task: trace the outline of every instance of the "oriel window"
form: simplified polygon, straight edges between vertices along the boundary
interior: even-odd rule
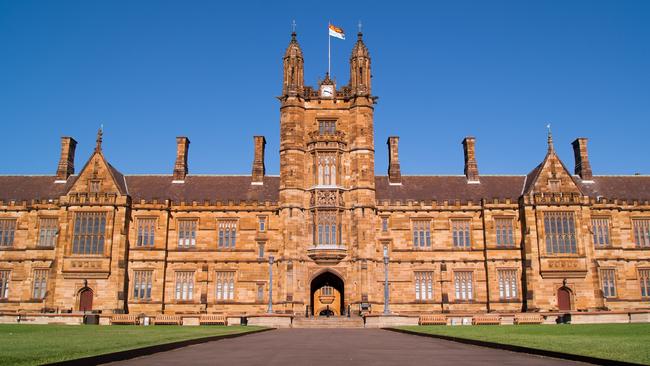
[[[337,177],[337,160],[335,154],[323,154],[317,156],[317,173],[318,185],[325,186],[332,186],[336,185]]]
[[[315,218],[314,233],[315,245],[325,246],[330,245],[338,245],[340,241],[340,232],[337,217],[338,215],[336,211],[332,210],[316,211]]]

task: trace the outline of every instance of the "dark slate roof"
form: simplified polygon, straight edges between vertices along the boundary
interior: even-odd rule
[[[128,191],[126,186],[126,182],[123,174],[120,172],[114,167],[111,164],[107,162],[108,167],[112,174],[119,191],[122,194],[128,194]]]
[[[525,176],[480,176],[480,184],[468,184],[465,176],[402,176],[402,185],[390,185],[387,176],[377,176],[375,180],[376,190],[376,199],[381,200],[398,200],[402,201],[411,200],[435,200],[439,201],[459,199],[464,202],[468,201],[479,202],[482,198],[491,199],[496,198],[516,200],[521,194]]]
[[[129,193],[135,201],[156,199],[161,200],[170,199],[176,202],[184,201],[188,203],[194,201],[200,202],[205,200],[225,202],[229,200],[238,201],[267,201],[277,202],[279,198],[279,188],[280,178],[276,176],[265,176],[263,185],[251,185],[251,176],[215,176],[188,175],[183,183],[172,183],[172,175],[162,175],[158,176],[150,175],[126,176]]]
[[[70,176],[66,183],[54,183],[57,176],[0,176],[0,200],[7,201],[15,200],[16,201],[30,201],[33,199],[57,199],[68,191],[77,178],[77,176]]]
[[[638,176],[593,176],[593,183],[584,183],[578,176],[575,181],[579,182],[583,192],[590,197],[596,198],[600,196],[605,198],[612,199],[639,200],[650,200],[650,176]]]

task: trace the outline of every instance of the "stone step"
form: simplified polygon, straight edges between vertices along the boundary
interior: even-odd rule
[[[359,317],[353,317],[349,318],[345,317],[336,317],[324,318],[318,317],[320,318],[294,318],[292,323],[292,327],[297,328],[364,328],[364,323],[363,318]]]

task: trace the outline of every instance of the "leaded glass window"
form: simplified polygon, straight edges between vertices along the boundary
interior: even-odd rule
[[[469,271],[460,271],[454,273],[455,301],[468,301],[473,299],[473,273]]]
[[[515,245],[514,236],[514,220],[511,218],[495,218],[496,242],[498,247],[512,247]]]
[[[134,275],[133,298],[136,300],[151,300],[152,281],[152,277],[153,271],[149,270],[140,270],[134,271]]]
[[[471,247],[471,242],[470,219],[455,219],[451,221],[453,241],[453,246],[456,248],[465,248],[467,249]]]
[[[603,296],[607,298],[610,297],[616,297],[616,278],[614,269],[601,269],[600,273],[601,275],[601,282],[602,286]]]
[[[194,283],[194,272],[188,271],[181,271],[176,273],[175,295],[176,300],[188,301],[193,299]]]
[[[237,220],[227,219],[229,220],[219,220],[218,225],[218,248],[222,249],[227,248],[235,248],[237,235]]]
[[[56,238],[58,230],[58,220],[55,218],[39,218],[39,237],[38,246],[45,247],[54,247],[56,243]]]
[[[156,222],[156,218],[137,218],[137,241],[136,245],[139,247],[148,246],[153,246],[154,244]]]
[[[650,247],[650,219],[632,219],[633,224],[634,240],[637,247]]]
[[[32,299],[41,299],[45,298],[47,290],[47,285],[48,269],[38,269],[33,272],[34,276],[32,290]]]
[[[0,219],[0,247],[9,247],[13,246],[14,242],[15,231],[16,225],[16,219]]]
[[[517,290],[517,270],[511,269],[506,270],[498,270],[499,293],[501,299],[516,299],[518,291]]]
[[[431,221],[428,219],[425,220],[419,219],[412,221],[413,241],[413,245],[416,249],[419,248],[431,248]]]
[[[75,216],[75,220],[73,236],[73,254],[103,254],[104,252],[105,231],[106,221],[106,212],[78,212]]]
[[[234,288],[235,272],[231,271],[217,271],[215,280],[216,284],[216,300],[234,300]]]
[[[197,226],[198,220],[194,219],[182,219],[178,221],[178,247],[187,249],[188,248],[194,248],[196,245],[196,236]]]
[[[573,212],[544,212],[544,222],[546,245],[546,252],[550,254],[570,254],[577,253],[577,249],[574,214]]]
[[[427,300],[431,300],[433,297],[433,271],[416,271],[415,274],[415,298],[420,301]]]

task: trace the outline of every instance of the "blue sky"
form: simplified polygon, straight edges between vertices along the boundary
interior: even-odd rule
[[[327,69],[327,20],[346,29],[348,41],[332,40],[332,72],[340,85],[348,83],[348,60],[360,19],[372,58],[374,94],[380,97],[375,112],[376,171],[383,175],[387,168],[386,137],[399,134],[402,174],[463,174],[462,137],[476,135],[479,170],[484,174],[526,174],[542,160],[546,150],[546,122],[552,123],[556,148],[567,166],[574,166],[570,142],[577,137],[587,137],[594,174],[650,174],[648,147],[650,132],[650,1],[462,1],[393,2],[393,7],[375,2],[295,2],[141,1],[0,1],[0,124],[2,128],[0,174],[53,174],[58,160],[60,135],[71,135],[79,141],[76,164],[79,169],[90,156],[99,124],[105,124],[104,152],[110,162],[124,173],[171,173],[175,155],[175,136],[186,135],[191,141],[189,164],[191,173],[250,174],[253,134],[267,136],[267,173],[279,173],[279,103],[274,97],[281,93],[281,58],[289,40],[292,20],[296,21],[299,40],[305,56],[305,81],[313,86]]]

